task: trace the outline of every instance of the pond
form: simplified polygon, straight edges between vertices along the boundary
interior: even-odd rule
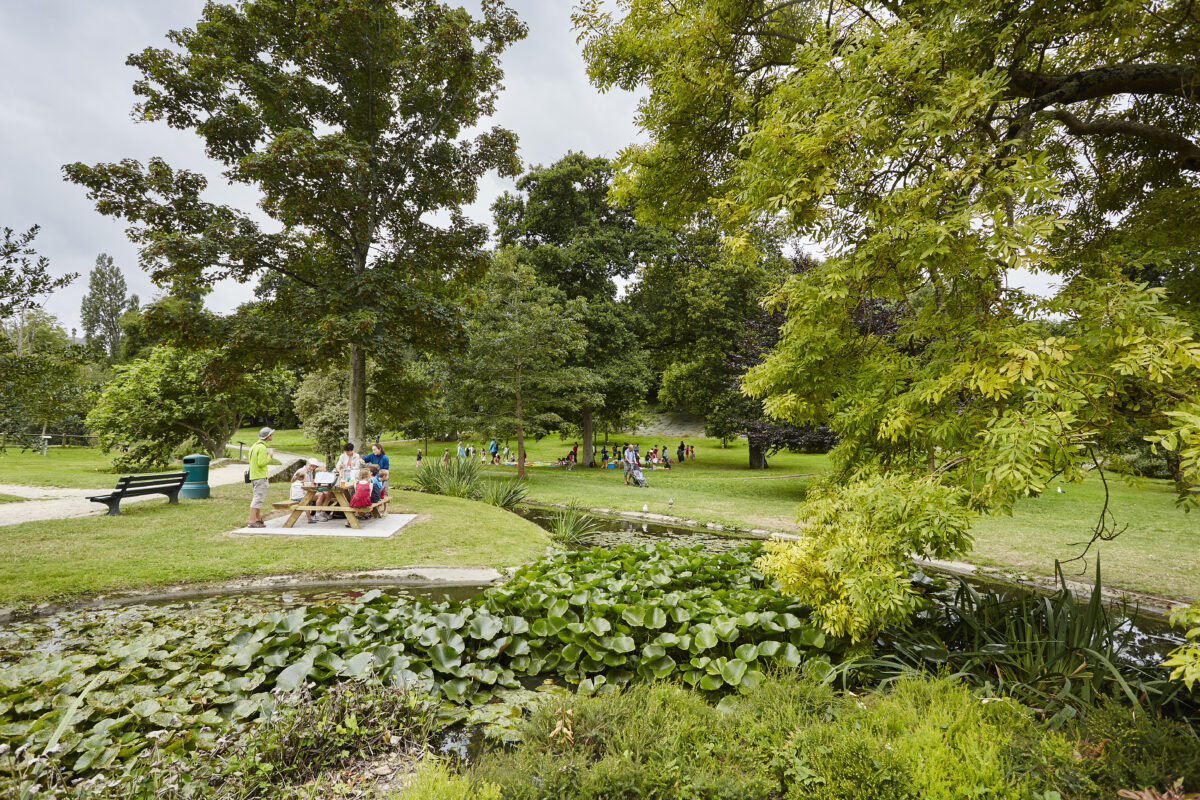
[[[147,619],[211,615],[252,617],[276,611],[317,604],[349,604],[373,587],[391,596],[407,597],[418,603],[428,600],[466,601],[489,584],[433,585],[423,581],[332,581],[313,581],[298,587],[202,589],[190,594],[118,601],[110,605],[44,614],[37,618],[0,625],[0,665],[32,650],[54,652],[87,630],[104,631],[108,635]],[[601,528],[582,542],[578,549],[611,548],[621,544],[639,545],[668,543],[688,547],[700,545],[708,552],[727,552],[759,537],[640,521],[620,517],[596,516]],[[1184,641],[1163,617],[1141,613],[1135,608],[1113,607],[1120,617],[1121,657],[1129,663],[1144,665],[1160,663],[1166,653]],[[960,578],[979,589],[988,589],[1014,598],[1047,592],[983,577],[966,577],[927,570],[947,595]],[[547,529],[554,513],[551,509],[519,508],[519,515]]]

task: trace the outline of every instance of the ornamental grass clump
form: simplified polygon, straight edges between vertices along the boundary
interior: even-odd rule
[[[521,504],[526,498],[528,494],[528,488],[525,482],[517,478],[504,481],[488,481],[483,483],[481,498],[484,502],[506,510],[511,510]]]
[[[551,539],[557,544],[567,547],[574,547],[579,545],[591,534],[599,528],[599,521],[573,500],[566,508],[557,510],[549,520],[549,531]]]
[[[424,492],[468,499],[478,499],[482,491],[482,471],[479,464],[469,459],[452,459],[447,465],[429,459],[416,471],[414,479],[418,487]]]

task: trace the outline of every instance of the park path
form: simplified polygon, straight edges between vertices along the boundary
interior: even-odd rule
[[[0,526],[12,525],[21,523],[104,515],[108,512],[105,505],[88,501],[88,497],[107,493],[105,489],[88,489],[0,484],[0,494],[30,498],[26,501],[0,504]],[[219,486],[242,483],[244,479],[245,464],[233,463],[210,469],[209,486]],[[164,499],[160,494],[123,499],[122,505],[154,499]],[[286,464],[304,456],[276,451],[275,457]],[[272,467],[273,472],[283,468]]]

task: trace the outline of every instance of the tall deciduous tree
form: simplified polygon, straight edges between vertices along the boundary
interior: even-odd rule
[[[528,433],[539,434],[559,429],[564,425],[563,410],[592,400],[586,394],[581,398],[581,388],[589,379],[584,369],[570,364],[587,346],[587,334],[583,319],[587,304],[580,298],[570,300],[559,290],[541,283],[530,266],[519,263],[510,249],[499,250],[468,327],[469,343],[466,352],[454,360],[454,387],[462,419],[476,430],[516,436],[518,477],[525,477],[525,438]]]
[[[1152,424],[1159,444],[1181,451],[1184,474],[1200,474],[1200,345],[1157,290],[1128,279],[1144,267],[1184,269],[1200,241],[1193,210],[1200,195],[1200,80],[1195,56],[1200,10],[1193,2],[885,2],[816,4],[765,0],[650,0],[611,17],[592,1],[579,10],[592,75],[601,86],[648,87],[641,118],[651,142],[627,151],[619,195],[667,221],[706,211],[718,216],[732,234],[760,220],[785,220],[793,234],[817,239],[831,256],[818,267],[790,278],[774,298],[788,314],[779,344],[743,385],[772,415],[798,423],[829,423],[841,436],[833,481],[809,492],[798,513],[808,526],[802,542],[772,547],[765,566],[811,606],[827,630],[861,639],[906,617],[916,605],[905,567],[911,553],[949,557],[969,548],[972,515],[1006,511],[1020,497],[1039,494],[1050,480],[1082,480],[1085,462],[1104,475],[1095,445],[1132,418]],[[1032,295],[1010,284],[1014,268],[1053,275],[1062,287],[1051,298]],[[895,311],[892,333],[861,326],[861,310],[881,301]],[[1095,537],[1113,534],[1108,508],[1099,513]],[[1063,320],[1052,333],[1041,318]]]
[[[195,28],[170,32],[171,48],[149,48],[128,58],[138,71],[136,117],[199,133],[228,180],[258,189],[260,209],[276,224],[264,229],[248,212],[202,200],[206,179],[155,158],[145,166],[135,162],[65,166],[67,178],[86,187],[102,213],[127,219],[143,265],[157,282],[185,295],[221,279],[258,280],[258,300],[233,319],[212,319],[191,313],[177,329],[196,339],[224,340],[248,353],[292,355],[349,368],[349,438],[359,445],[364,441],[368,357],[383,367],[396,367],[409,346],[434,347],[460,334],[457,294],[485,268],[486,228],[470,223],[459,210],[475,198],[479,179],[490,169],[514,175],[519,167],[514,134],[497,126],[466,139],[464,133],[493,111],[501,77],[499,54],[526,31],[501,0],[483,0],[480,18],[432,0],[245,0],[236,4],[209,3]]]
[[[98,344],[107,352],[110,360],[116,360],[120,354],[123,335],[122,318],[125,313],[136,309],[136,297],[132,301],[126,296],[127,286],[120,269],[107,254],[99,254],[89,277],[89,288],[81,303],[81,319],[87,344]]]
[[[583,385],[596,399],[581,405],[572,416],[580,430],[583,443],[582,464],[593,462],[594,422],[617,423],[643,404],[650,377],[646,353],[636,336],[628,308],[617,302],[617,280],[630,277],[639,265],[664,244],[665,236],[656,227],[636,224],[631,205],[611,203],[609,191],[613,170],[610,160],[572,152],[549,166],[534,166],[517,180],[517,193],[505,193],[492,205],[500,244],[508,246],[519,261],[530,265],[543,283],[560,289],[568,298],[581,298],[588,304],[583,320],[587,328],[587,344],[572,364],[582,368]]]

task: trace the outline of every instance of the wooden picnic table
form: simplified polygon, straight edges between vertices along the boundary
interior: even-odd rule
[[[349,495],[346,489],[338,485],[326,489],[313,485],[306,485],[305,490],[305,497],[294,508],[282,527],[291,528],[305,512],[326,512],[341,511],[352,529],[360,529],[357,518],[357,512],[363,510],[351,508]],[[325,505],[320,506],[312,505],[313,498],[318,491],[328,491],[332,493],[332,499]]]

